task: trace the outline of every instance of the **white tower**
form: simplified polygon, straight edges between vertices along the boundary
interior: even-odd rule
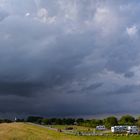
[[[15,116],[15,121],[16,123],[17,119]]]

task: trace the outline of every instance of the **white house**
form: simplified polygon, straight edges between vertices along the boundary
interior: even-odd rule
[[[104,125],[98,125],[100,126],[96,126],[96,130],[105,130],[106,129]]]
[[[137,126],[128,126],[128,130],[127,133],[130,134],[138,134],[139,132],[139,130]]]

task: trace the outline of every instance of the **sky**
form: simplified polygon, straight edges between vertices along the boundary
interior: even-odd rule
[[[59,116],[63,117],[68,116],[80,116],[97,115],[123,113],[137,114],[140,113],[140,50],[140,0],[52,0],[0,0],[0,116],[10,116],[14,115],[21,116],[35,115],[48,116]]]

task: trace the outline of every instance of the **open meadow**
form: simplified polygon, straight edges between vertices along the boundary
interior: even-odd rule
[[[140,136],[77,136],[61,133],[63,132],[58,132],[53,130],[49,130],[49,129],[44,127],[32,125],[33,124],[19,123],[8,123],[10,124],[5,123],[4,124],[0,124],[0,140],[140,140]]]

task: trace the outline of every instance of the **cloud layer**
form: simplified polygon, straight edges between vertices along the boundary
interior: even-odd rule
[[[15,114],[30,114],[56,116],[71,116],[113,113],[122,113],[126,112],[131,113],[139,113],[139,109],[135,107],[140,105],[139,101],[140,99],[139,93],[140,85],[140,46],[140,32],[139,30],[140,22],[139,18],[137,18],[140,11],[140,3],[138,0],[130,1],[131,0],[126,1],[120,0],[116,1],[112,0],[61,0],[26,0],[22,1],[16,0],[0,0],[0,66],[0,110],[2,114],[6,113]]]

